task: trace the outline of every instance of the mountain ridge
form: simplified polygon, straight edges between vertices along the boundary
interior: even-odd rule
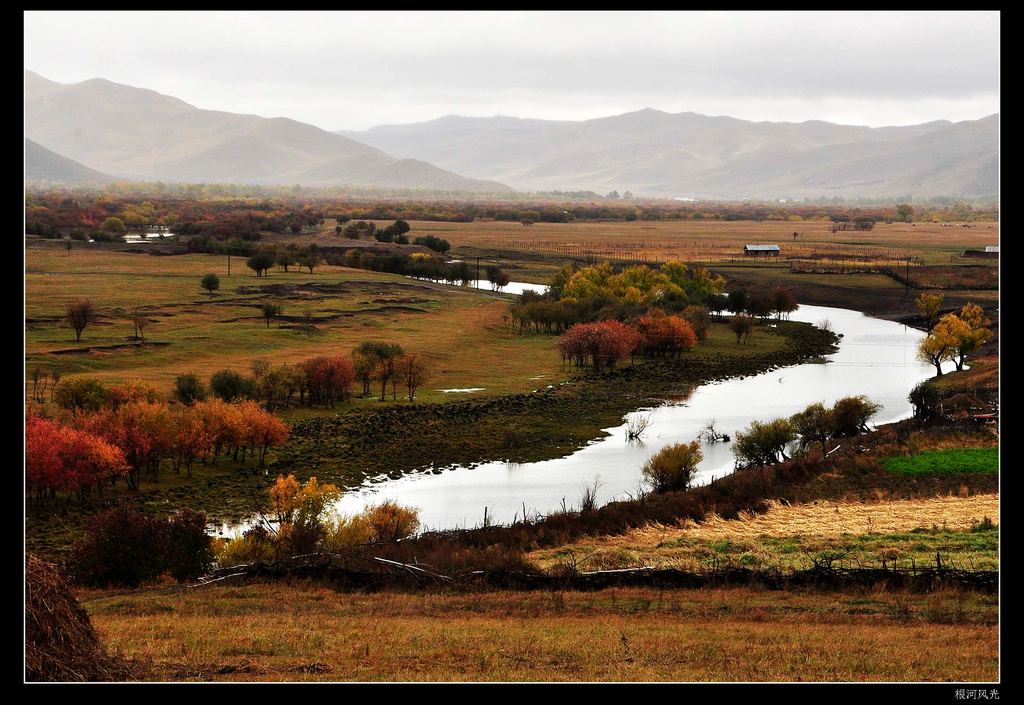
[[[512,190],[498,182],[468,178],[420,160],[410,162],[393,157],[376,148],[286,117],[266,117],[197,108],[178,98],[147,89],[124,85],[100,78],[62,85],[27,70],[25,74],[25,136],[52,152],[118,178],[141,180],[356,186],[492,193],[503,193]]]

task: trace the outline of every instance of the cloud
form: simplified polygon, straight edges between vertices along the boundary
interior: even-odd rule
[[[26,66],[54,80],[72,82],[96,76],[172,94],[200,107],[290,117],[329,128],[359,128],[382,122],[412,122],[450,113],[581,119],[646,107],[716,113],[763,120],[831,119],[872,125],[979,117],[999,110],[999,13],[990,12],[739,13],[735,12],[669,13],[420,13],[416,12],[360,13],[27,12],[26,16]]]

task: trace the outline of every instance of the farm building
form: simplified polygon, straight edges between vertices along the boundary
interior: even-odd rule
[[[744,256],[780,256],[780,246],[773,244],[746,244],[744,247]]]
[[[986,246],[985,251],[987,253],[993,253],[998,254],[999,252],[999,246],[997,245],[994,246],[990,245],[991,246]]]

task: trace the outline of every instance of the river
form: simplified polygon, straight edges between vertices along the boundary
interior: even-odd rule
[[[482,524],[485,508],[492,523],[508,523],[525,511],[531,515],[577,505],[585,485],[599,482],[598,504],[635,495],[641,479],[640,469],[649,457],[668,444],[693,441],[707,422],[714,419],[717,430],[733,435],[754,421],[790,415],[817,401],[829,404],[842,397],[863,394],[883,407],[872,423],[881,424],[907,418],[913,411],[906,396],[915,385],[933,374],[933,367],[916,360],[916,348],[924,332],[847,309],[802,305],[790,319],[817,324],[827,319],[832,329],[843,336],[837,353],[827,356],[827,362],[801,364],[757,375],[698,386],[687,399],[627,414],[621,425],[606,430],[609,434],[562,458],[523,464],[492,462],[470,467],[452,467],[405,475],[399,479],[370,482],[345,494],[335,508],[345,514],[356,513],[367,505],[390,499],[419,509],[422,527],[434,529],[466,528]],[[705,444],[695,484],[704,484],[733,470],[732,443]],[[650,415],[650,425],[639,443],[626,441],[625,425],[637,415]]]

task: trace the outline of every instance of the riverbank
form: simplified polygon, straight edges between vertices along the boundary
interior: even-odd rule
[[[184,507],[205,512],[212,520],[235,521],[248,517],[266,502],[266,491],[278,473],[293,473],[302,481],[311,476],[347,487],[356,487],[369,478],[383,476],[396,477],[416,469],[499,460],[521,462],[566,456],[602,434],[602,429],[619,424],[625,413],[675,397],[686,396],[694,386],[725,378],[749,376],[771,369],[816,359],[836,349],[836,335],[805,323],[783,322],[772,328],[758,328],[758,336],[781,338],[783,344],[760,353],[729,356],[722,353],[702,354],[700,348],[675,360],[653,360],[598,375],[582,375],[571,382],[530,393],[436,404],[395,405],[373,410],[357,409],[338,416],[295,420],[290,441],[262,473],[252,469],[203,469],[192,482],[178,482],[166,487],[149,485],[141,492],[121,495],[144,511],[163,515]],[[26,531],[27,548],[43,556],[56,556],[81,533],[86,518],[107,503],[94,502],[87,505],[67,505],[45,511],[29,509]]]

